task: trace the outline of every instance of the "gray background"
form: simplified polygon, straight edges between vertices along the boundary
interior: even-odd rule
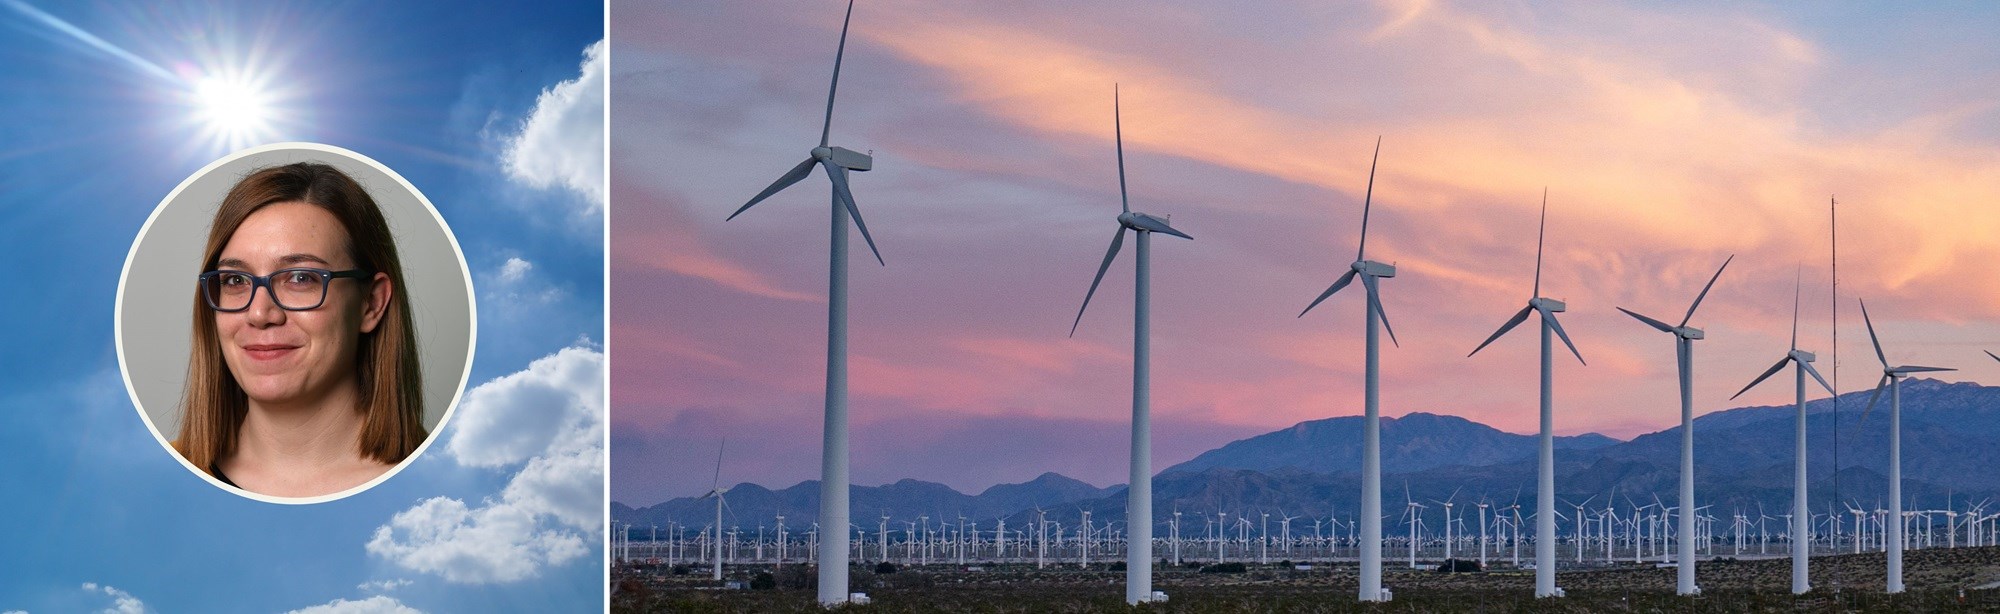
[[[472,341],[473,321],[471,290],[462,256],[432,207],[388,170],[346,155],[295,144],[250,154],[204,171],[161,206],[131,252],[120,294],[119,325],[120,356],[134,399],[163,440],[170,441],[178,434],[191,340],[191,311],[203,247],[214,214],[226,192],[243,177],[260,168],[307,161],[331,165],[352,177],[375,199],[391,227],[403,266],[406,287],[396,289],[408,295],[417,332],[424,385],[424,423],[433,435],[465,381]]]

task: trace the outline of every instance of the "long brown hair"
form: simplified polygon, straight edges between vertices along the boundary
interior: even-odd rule
[[[417,338],[400,263],[390,229],[378,205],[356,181],[329,165],[304,162],[255,170],[232,187],[219,205],[206,242],[201,271],[214,270],[225,245],[245,220],[267,204],[298,202],[316,206],[332,214],[348,232],[348,250],[356,269],[387,274],[393,291],[383,318],[372,332],[362,334],[355,358],[360,390],[360,412],[365,416],[358,443],[362,456],[390,464],[400,463],[428,437],[422,421],[422,381],[417,352]],[[197,288],[193,298],[193,333],[182,424],[174,448],[196,467],[213,475],[219,461],[234,453],[249,399],[224,362],[214,313]]]

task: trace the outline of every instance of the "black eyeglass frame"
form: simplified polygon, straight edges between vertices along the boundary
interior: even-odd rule
[[[323,305],[332,281],[341,278],[367,279],[374,273],[363,269],[352,269],[340,271],[308,267],[293,267],[274,271],[270,275],[261,276],[238,270],[216,270],[203,273],[198,276],[198,288],[207,305],[216,312],[233,313],[245,311],[254,303],[256,292],[259,288],[264,289],[275,305],[286,311],[307,311],[319,308]],[[273,290],[271,279],[292,272],[309,272],[319,275],[322,281],[318,301],[309,306],[291,306],[284,303]],[[250,279],[252,284],[249,298],[242,307],[227,309],[216,304],[216,293],[209,291],[209,285],[224,275],[240,275]]]

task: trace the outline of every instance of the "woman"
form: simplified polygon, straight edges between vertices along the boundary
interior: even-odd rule
[[[219,206],[208,236],[195,295],[191,357],[181,430],[173,447],[196,467],[239,489],[279,497],[309,497],[342,492],[373,480],[407,457],[426,439],[415,331],[393,237],[379,208],[359,184],[333,167],[315,163],[299,163],[256,170],[232,187]]]

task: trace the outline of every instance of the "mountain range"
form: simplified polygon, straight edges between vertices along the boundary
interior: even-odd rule
[[[1185,513],[1349,518],[1358,507],[1361,417],[1346,416],[1311,421],[1230,443],[1163,470],[1154,479],[1154,510],[1163,519],[1177,510]],[[1381,420],[1386,514],[1403,510],[1397,498],[1533,506],[1535,436],[1507,433],[1464,418],[1422,413]],[[1965,503],[2000,494],[2000,387],[1914,378],[1903,383],[1903,490],[1912,508],[1965,507]],[[940,484],[907,479],[878,487],[854,487],[850,498],[856,524],[871,527],[885,514],[895,523],[961,514],[986,526],[996,517],[1018,526],[1035,518],[1037,505],[1053,520],[1072,524],[1084,509],[1103,520],[1123,520],[1126,495],[1124,485],[1100,488],[1051,472],[1024,483],[997,485],[972,496]],[[1794,406],[1736,407],[1695,419],[1697,504],[1750,511],[1786,509],[1791,499]],[[1873,510],[1887,491],[1888,424],[1885,398],[1865,420],[1861,413],[1870,393],[1861,391],[1832,398],[1807,403],[1811,504],[1815,510],[1851,505]],[[1679,470],[1679,426],[1623,441],[1597,434],[1555,438],[1558,497],[1599,507],[1609,497],[1622,507],[1674,501]],[[818,482],[806,481],[777,491],[744,482],[727,491],[732,523],[756,527],[783,512],[790,527],[810,526],[817,512]],[[612,502],[613,521],[638,526],[713,523],[714,502],[682,497],[640,509]]]

